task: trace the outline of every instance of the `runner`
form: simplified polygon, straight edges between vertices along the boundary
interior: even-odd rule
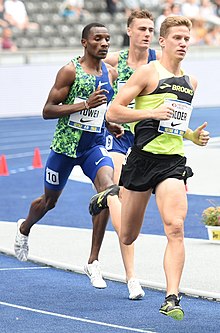
[[[106,119],[120,123],[131,122],[133,131],[135,134],[134,145],[122,169],[120,181],[124,187],[122,199],[122,209],[120,239],[125,244],[132,244],[139,235],[147,205],[152,193],[155,193],[156,201],[164,226],[167,242],[164,259],[164,267],[167,286],[165,302],[160,306],[160,313],[181,321],[184,316],[184,312],[180,304],[179,287],[185,259],[184,240],[184,222],[187,212],[187,198],[184,184],[189,176],[193,175],[192,170],[186,166],[186,160],[184,153],[183,137],[201,146],[205,146],[209,139],[209,133],[205,130],[207,123],[203,124],[193,131],[188,126],[192,108],[192,100],[197,84],[196,79],[185,74],[181,68],[181,62],[185,57],[189,44],[190,37],[191,21],[185,17],[179,16],[173,16],[165,19],[161,26],[159,41],[162,51],[161,61],[154,61],[137,69],[118,94],[107,112]],[[94,212],[98,204],[100,211],[102,203],[99,198],[93,197],[90,203],[90,211]],[[107,203],[110,209],[115,200],[116,196],[109,197],[104,191],[103,197],[107,197]],[[135,97],[135,108],[132,112],[127,106]]]
[[[94,184],[97,191],[100,192],[111,186],[107,194],[114,194],[119,192],[119,187],[113,184],[113,162],[104,146],[105,113],[108,105],[113,95],[112,82],[117,78],[117,72],[109,65],[105,64],[103,60],[107,55],[110,43],[110,36],[105,26],[98,23],[91,23],[83,29],[81,42],[84,49],[84,55],[73,59],[70,63],[61,68],[58,73],[43,110],[43,119],[54,119],[58,117],[58,121],[51,147],[51,151],[45,167],[45,193],[33,201],[26,219],[19,219],[17,227],[17,233],[14,247],[17,258],[24,261],[28,259],[28,237],[32,226],[40,220],[49,210],[53,209],[65,186],[69,176],[74,166],[80,165],[85,175],[89,177]],[[98,257],[99,251],[109,216],[109,212],[107,208],[98,216],[93,216],[93,226],[92,249],[86,271],[90,278],[93,286],[99,288],[106,288],[106,283],[102,277]],[[129,246],[120,244],[128,280],[130,272],[129,261],[133,262],[133,245]],[[142,297],[142,290],[138,284],[129,286],[129,297],[133,299]],[[119,136],[123,134],[122,126],[113,124],[106,125]],[[120,215],[120,201],[115,203],[115,212]]]

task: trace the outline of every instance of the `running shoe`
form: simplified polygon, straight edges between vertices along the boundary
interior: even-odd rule
[[[179,305],[181,298],[179,298],[174,294],[173,294],[166,297],[164,302],[161,306],[159,312],[170,317],[171,317],[176,320],[182,320],[184,316],[184,312],[180,304]]]
[[[18,260],[23,261],[27,261],[28,253],[29,249],[28,244],[28,236],[21,234],[20,229],[21,224],[26,220],[24,219],[19,219],[17,223],[17,233],[15,239],[14,248],[15,254]]]
[[[105,191],[98,193],[91,198],[89,206],[89,211],[92,216],[97,215],[104,209],[108,207],[107,204],[107,196],[110,195],[112,196],[117,195],[118,197],[119,193],[120,187],[116,185],[112,185],[105,190]]]
[[[138,280],[136,279],[131,279],[127,282],[127,286],[129,291],[129,299],[132,300],[137,300],[143,298],[145,295],[145,293],[140,284]]]
[[[101,273],[101,269],[100,264],[98,260],[93,261],[93,263],[89,264],[88,263],[85,267],[84,265],[84,270],[87,275],[90,279],[92,286],[96,288],[103,289],[107,287],[106,283],[103,278]]]

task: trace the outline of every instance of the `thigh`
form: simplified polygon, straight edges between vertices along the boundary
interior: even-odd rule
[[[114,167],[112,159],[108,152],[105,148],[104,146],[97,146],[93,148],[86,154],[86,155],[84,160],[81,165],[81,167],[85,175],[89,177],[93,183],[94,183],[97,176],[99,170],[104,167],[108,167],[107,170],[111,170],[112,176],[113,179],[113,171]]]
[[[62,193],[62,190],[52,190],[46,187],[45,186],[44,193],[45,205],[48,205],[53,207],[55,205],[59,198]]]
[[[144,216],[146,207],[149,201],[151,194],[151,190],[150,190],[143,192],[134,191],[128,190],[124,188],[123,191],[122,197],[121,220],[121,235],[131,235],[133,239],[136,239],[137,237],[140,232],[143,221]]]
[[[156,200],[157,204],[163,223],[167,225],[172,224],[180,220],[184,221],[187,213],[187,197],[184,182],[185,181],[173,178],[168,178],[160,183],[156,188]]]
[[[56,191],[62,191],[75,164],[75,159],[74,159],[63,154],[56,153],[52,149],[47,160],[45,168],[44,180],[45,188]]]
[[[116,184],[120,183],[119,182],[122,166],[123,162],[124,164],[125,159],[125,155],[121,153],[115,152],[110,152],[110,156],[112,157],[114,165],[114,183]]]

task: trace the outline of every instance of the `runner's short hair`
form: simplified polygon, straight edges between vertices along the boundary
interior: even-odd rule
[[[94,27],[102,27],[106,28],[105,25],[102,24],[97,22],[92,22],[94,23],[91,23],[85,26],[83,30],[82,31],[82,39],[88,39],[89,33],[90,35],[90,30]]]
[[[183,16],[168,16],[162,23],[160,29],[160,36],[162,37],[166,37],[168,33],[170,28],[172,27],[179,26],[186,26],[189,30],[190,31],[192,27],[192,23],[187,17]]]
[[[129,27],[133,21],[133,20],[137,18],[138,19],[149,19],[153,21],[154,21],[154,19],[153,15],[150,11],[146,10],[134,10],[134,12],[133,10],[128,18],[127,23],[127,27]]]

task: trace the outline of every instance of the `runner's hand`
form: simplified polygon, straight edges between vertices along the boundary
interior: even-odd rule
[[[203,124],[199,126],[196,130],[193,131],[193,139],[192,141],[196,144],[200,146],[206,146],[210,138],[209,136],[209,132],[204,129],[207,127],[207,122],[204,122]]]
[[[123,136],[124,134],[124,129],[122,125],[121,127],[121,125],[109,122],[106,122],[106,126],[109,132],[117,138],[119,138]]]
[[[109,91],[105,89],[101,89],[99,85],[98,88],[91,94],[87,100],[87,103],[89,108],[93,108],[101,105],[107,103],[107,98],[105,94],[109,93],[107,92]]]
[[[152,110],[152,119],[159,120],[168,120],[172,117],[174,110],[172,107],[165,104],[161,104],[158,108]]]

